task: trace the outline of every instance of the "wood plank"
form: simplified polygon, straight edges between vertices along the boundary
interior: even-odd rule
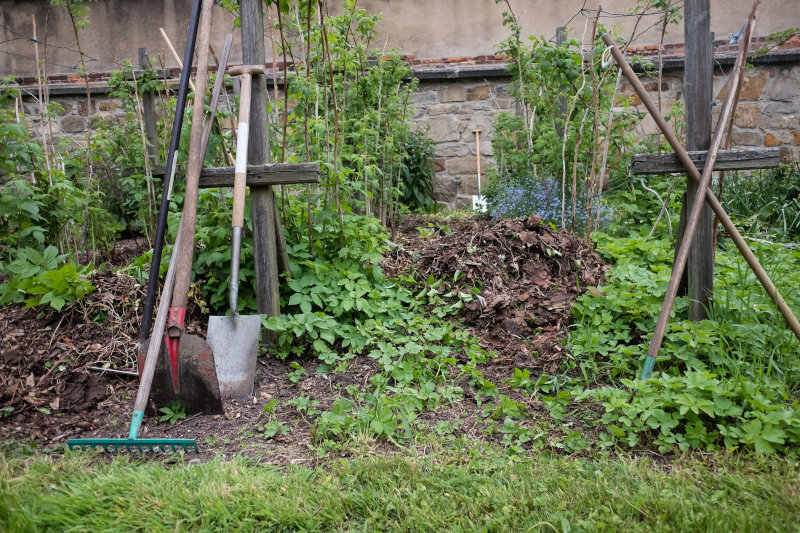
[[[713,66],[713,36],[710,29],[710,0],[686,0],[684,7],[685,64],[684,91],[686,103],[685,115],[687,119],[687,149],[693,151],[709,149],[712,133]],[[689,320],[698,321],[706,318],[710,298],[713,293],[714,263],[712,212],[708,204],[704,202],[690,250],[685,277],[687,292],[690,299]],[[697,184],[687,175],[687,188],[682,209],[687,216],[696,195],[706,193],[697,189]],[[678,247],[683,235],[678,238]]]
[[[767,168],[773,168],[792,162],[791,150],[786,147],[776,147],[772,148],[734,149],[720,151],[714,167],[714,171],[733,170],[751,170]],[[634,175],[651,174],[686,173],[676,154],[671,152],[664,154],[637,154],[633,156],[631,169]],[[698,170],[702,171],[708,151],[701,150],[687,152]]]
[[[247,185],[252,187],[257,186],[320,183],[320,168],[318,163],[282,164],[267,164],[252,164],[247,166]],[[233,186],[234,167],[230,166],[203,168],[200,179],[200,188],[229,187]],[[164,176],[165,167],[153,167],[153,174],[157,176]]]
[[[286,164],[270,164],[250,164],[247,168],[246,184],[250,187],[261,187],[265,186],[316,183],[320,183],[320,169],[318,163]],[[234,167],[216,167],[204,169],[200,180],[200,188],[221,187],[233,187]]]

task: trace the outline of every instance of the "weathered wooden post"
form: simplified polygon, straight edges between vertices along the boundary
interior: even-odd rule
[[[253,236],[255,245],[254,258],[257,283],[257,304],[259,313],[269,316],[279,316],[279,276],[277,260],[276,209],[274,193],[271,185],[252,187],[250,196],[252,213]],[[266,80],[263,75],[253,78],[248,155],[248,163],[255,165],[270,163],[268,131],[267,94]],[[265,51],[262,0],[240,0],[242,59],[244,64],[265,64]]]
[[[684,7],[685,62],[684,75],[684,85],[687,140],[687,151],[708,151],[712,132],[713,58],[713,38],[710,31],[710,0],[686,0]],[[689,255],[682,293],[686,293],[691,297],[689,320],[698,321],[705,318],[709,300],[713,293],[714,261],[712,215],[711,209],[705,204],[702,211]],[[681,219],[676,248],[676,252],[683,236],[683,226],[689,209],[698,190],[694,181],[687,175],[687,190],[682,202]]]

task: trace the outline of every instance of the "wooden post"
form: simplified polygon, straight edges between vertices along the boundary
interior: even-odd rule
[[[713,90],[713,38],[710,31],[710,0],[686,0],[684,8],[685,61],[684,82],[684,91],[686,102],[687,149],[691,151],[708,150],[711,141],[712,123],[711,107]],[[705,204],[702,211],[689,255],[685,280],[688,285],[683,285],[691,299],[689,319],[693,321],[705,320],[709,299],[713,293],[714,260],[712,214],[711,209]],[[687,190],[683,200],[681,219],[683,223],[698,191],[694,181],[687,176]],[[680,227],[676,251],[679,247],[683,234]]]
[[[155,98],[154,91],[151,89],[142,92],[143,110],[146,140],[148,144],[147,149],[151,162],[153,166],[160,164],[158,145],[157,128],[155,108]],[[138,48],[138,57],[139,67],[143,70],[150,70],[151,66],[147,58],[146,48]]]
[[[251,187],[251,204],[254,246],[254,260],[257,285],[257,305],[259,313],[269,316],[276,316],[280,314],[279,293],[278,255],[276,237],[276,206],[272,185]],[[253,78],[248,154],[248,163],[256,165],[269,163],[270,157],[268,133],[267,94],[266,79],[262,74]],[[262,0],[240,0],[241,17],[242,63],[265,65],[265,51]],[[274,340],[274,336],[268,336],[267,342]]]

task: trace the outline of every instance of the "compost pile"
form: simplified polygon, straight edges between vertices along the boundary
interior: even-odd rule
[[[507,368],[534,368],[546,372],[554,372],[568,354],[561,344],[571,320],[570,307],[583,290],[602,283],[607,266],[584,240],[564,231],[554,231],[537,216],[521,219],[506,219],[496,220],[486,217],[433,223],[428,218],[409,216],[403,222],[397,239],[399,246],[385,262],[384,267],[390,276],[413,272],[423,280],[430,275],[437,279],[454,282],[455,289],[469,294],[474,286],[480,288],[479,297],[467,304],[465,316],[459,317],[480,337],[483,348],[497,351],[500,357],[493,361],[494,370],[507,377]]]
[[[136,366],[138,331],[141,320],[141,305],[144,298],[144,288],[128,275],[113,273],[110,267],[123,266],[147,248],[144,239],[117,242],[109,257],[106,269],[92,274],[90,278],[96,289],[85,300],[58,312],[46,307],[26,309],[23,305],[10,305],[0,309],[0,409],[0,440],[11,436],[48,441],[97,427],[104,414],[112,408],[107,401],[119,389],[128,387],[134,375],[104,373],[103,368],[135,372]]]

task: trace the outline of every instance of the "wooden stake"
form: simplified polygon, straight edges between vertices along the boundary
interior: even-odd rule
[[[163,28],[159,28],[160,33],[167,46],[178,66],[182,69],[184,68],[183,63],[178,55],[166,33]],[[195,92],[195,86],[193,82],[189,78],[189,85],[192,92]],[[191,69],[191,64],[187,67]]]
[[[795,336],[800,340],[800,324],[755,256],[711,190],[707,187],[704,192],[706,200],[720,220],[723,226],[766,291],[778,308]],[[671,146],[683,163],[688,173],[698,184],[701,179],[701,175],[689,157],[686,151],[670,128],[629,65],[614,44],[612,38],[606,34],[603,39],[629,82],[636,92]],[[648,358],[655,360],[655,355],[650,356],[653,346],[651,342],[651,350],[648,350]],[[705,168],[713,168],[713,164],[707,164]],[[667,328],[665,322],[663,329]]]

